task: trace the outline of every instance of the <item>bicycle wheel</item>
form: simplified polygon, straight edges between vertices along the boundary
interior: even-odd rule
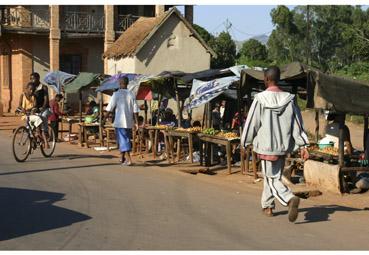
[[[54,132],[50,125],[49,124],[48,131],[48,138],[49,148],[45,148],[45,144],[43,142],[40,147],[42,153],[44,157],[51,157],[54,152],[56,145],[56,140]]]
[[[12,141],[12,149],[14,157],[17,162],[24,162],[28,157],[31,152],[31,142],[32,142],[27,129],[25,126],[20,126],[15,130]]]

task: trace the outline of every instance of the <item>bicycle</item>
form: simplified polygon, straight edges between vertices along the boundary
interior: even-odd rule
[[[26,161],[30,154],[38,148],[36,147],[40,147],[41,152],[44,157],[51,157],[55,150],[56,144],[56,140],[54,132],[49,124],[48,130],[48,134],[46,135],[49,144],[49,148],[45,148],[45,143],[42,142],[36,134],[36,128],[31,124],[30,119],[30,112],[26,112],[26,125],[20,126],[14,131],[12,142],[12,149],[14,157],[17,162],[22,162]],[[17,110],[18,114],[20,111],[18,108]]]

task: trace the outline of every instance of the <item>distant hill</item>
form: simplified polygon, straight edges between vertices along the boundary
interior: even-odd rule
[[[261,43],[265,45],[266,45],[269,38],[269,36],[265,34],[260,34],[262,35],[258,35],[251,38],[249,39],[254,39],[259,41]],[[248,40],[243,40],[245,41],[235,41],[237,53],[239,51],[242,46],[242,44],[246,41]]]

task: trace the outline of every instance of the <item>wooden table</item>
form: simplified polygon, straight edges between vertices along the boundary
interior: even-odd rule
[[[89,148],[87,133],[87,132],[86,128],[91,127],[99,127],[99,123],[87,123],[81,122],[83,123],[78,123],[79,127],[79,143],[80,147],[81,145],[82,147],[85,142],[87,148]],[[100,140],[100,146],[103,146],[101,137]]]
[[[169,130],[164,131],[165,135],[168,140],[167,144],[166,149],[168,155],[168,159],[169,163],[172,157],[174,161],[174,156],[173,137],[178,137],[177,144],[177,162],[181,161],[180,160],[181,148],[181,138],[188,138],[189,156],[191,163],[193,163],[193,138],[198,132],[192,132],[181,130],[171,129],[167,129]]]
[[[60,128],[59,132],[62,140],[62,133],[67,132],[68,132],[69,142],[70,144],[71,142],[70,136],[72,132],[73,124],[76,124],[80,122],[79,119],[81,118],[78,116],[62,116],[60,123],[61,125],[61,130]],[[68,130],[64,130],[63,127],[63,123],[67,123],[68,125]]]
[[[146,130],[147,130],[149,134],[149,138],[151,142],[152,146],[152,148],[153,158],[156,159],[157,150],[158,140],[158,136],[159,132],[163,132],[168,128],[166,127],[162,127],[150,126],[146,126],[142,128]]]
[[[207,135],[199,132],[198,136],[200,139],[200,165],[203,165],[203,148],[202,143],[204,142],[211,143],[219,145],[222,145],[226,147],[228,173],[231,174],[231,163],[232,151],[231,146],[234,144],[238,145],[240,142],[240,138],[232,139],[228,139],[215,136]],[[241,169],[244,169],[244,153],[241,153]]]

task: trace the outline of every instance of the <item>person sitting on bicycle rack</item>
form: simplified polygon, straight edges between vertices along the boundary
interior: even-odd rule
[[[29,120],[32,127],[36,128],[37,131],[36,134],[40,141],[46,141],[45,144],[45,148],[49,148],[49,145],[44,131],[44,127],[42,118],[37,114],[36,101],[36,99],[34,95],[34,90],[35,88],[33,83],[29,82],[26,87],[24,93],[22,93],[20,100],[19,108],[18,109],[24,114],[22,117],[23,120],[26,119],[25,113],[29,113]]]

